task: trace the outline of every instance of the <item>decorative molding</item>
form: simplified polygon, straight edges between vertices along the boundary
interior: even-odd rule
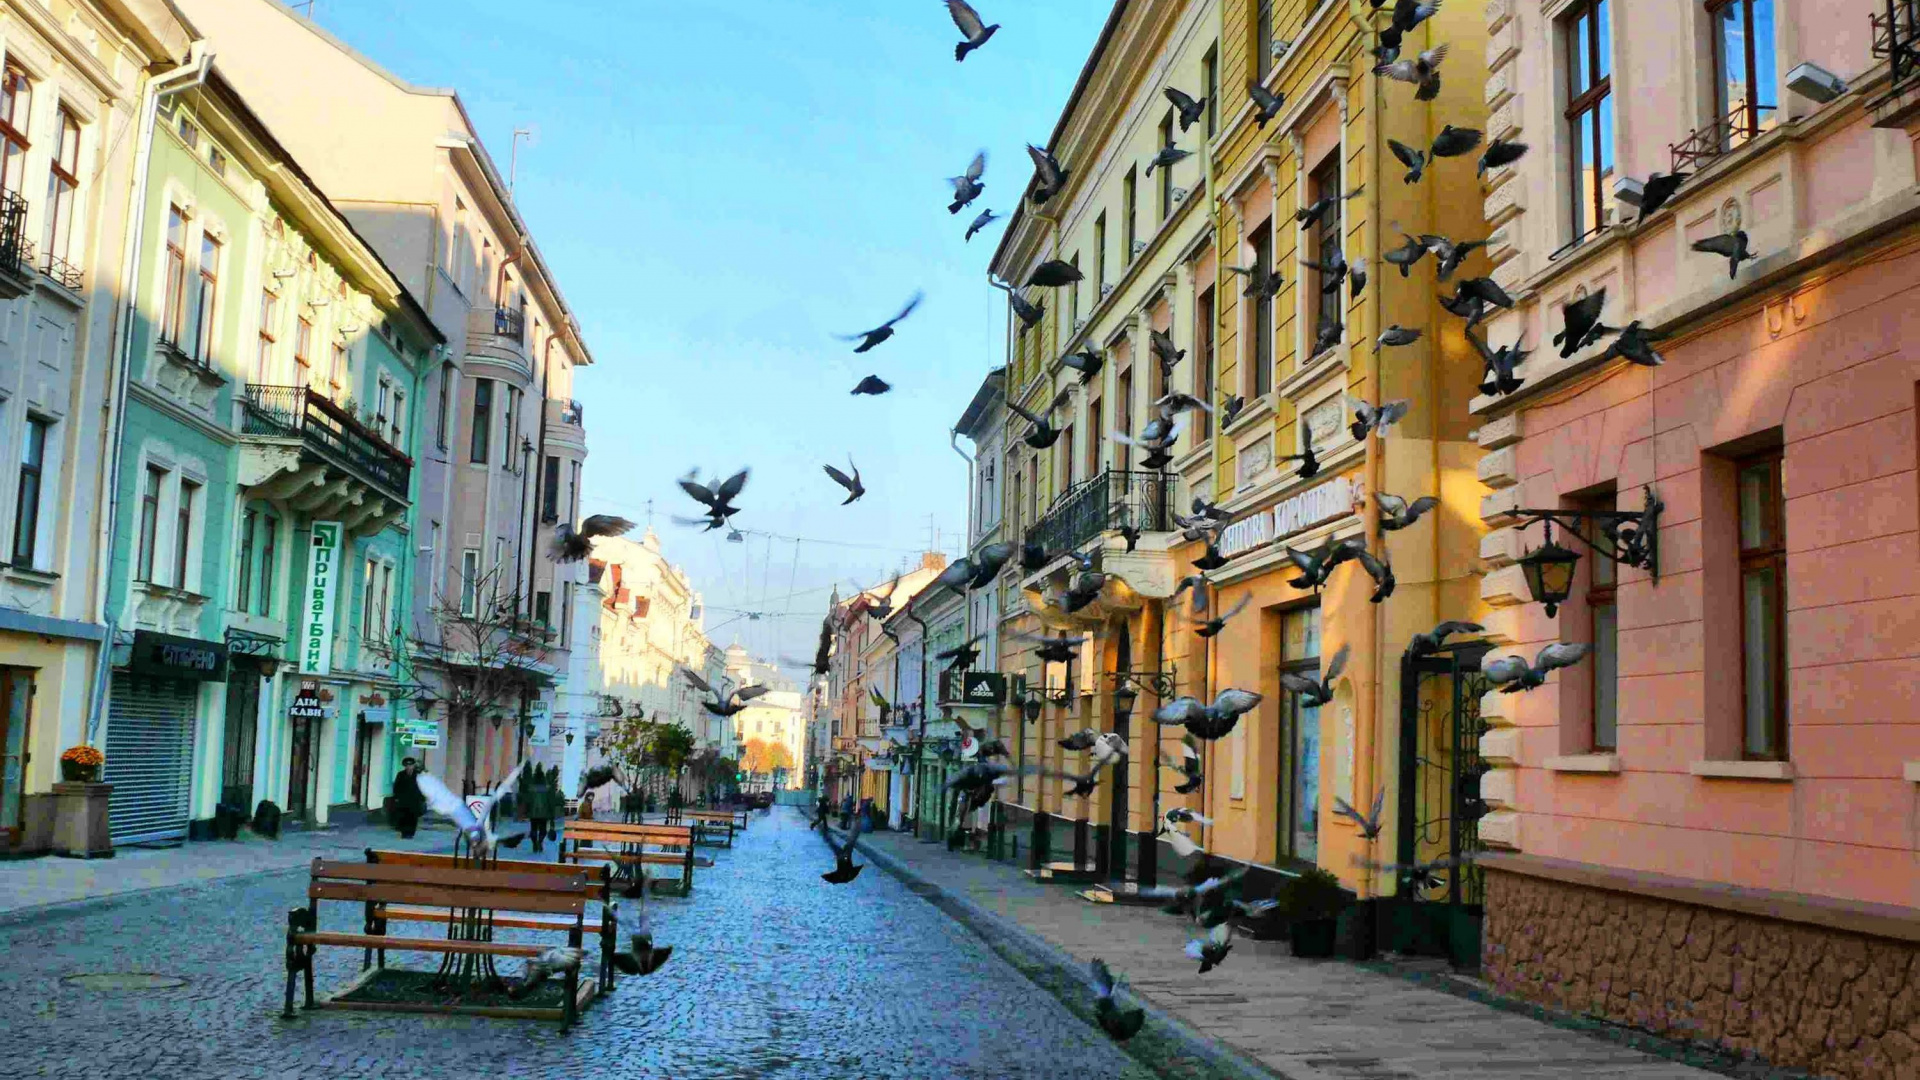
[[[1479,737],[1478,748],[1483,760],[1493,763],[1496,767],[1515,765],[1519,763],[1522,735],[1521,729],[1515,727],[1492,728]]]
[[[1523,537],[1519,530],[1509,527],[1491,530],[1480,539],[1479,556],[1495,569],[1513,564],[1525,553]]]
[[[1498,29],[1489,33],[1486,49],[1486,66],[1489,71],[1496,71],[1512,61],[1518,54],[1521,48],[1520,27],[1518,22],[1510,19]]]
[[[1491,769],[1479,778],[1479,794],[1483,801],[1490,807],[1496,810],[1513,808],[1517,801],[1517,788],[1518,770],[1513,768]]]
[[[1525,184],[1503,183],[1486,194],[1483,204],[1483,215],[1490,227],[1498,227],[1525,211]]]
[[[1904,776],[1907,781],[1916,783],[1920,783],[1920,761],[1909,761],[1904,764]]]
[[[1622,770],[1619,754],[1611,752],[1596,752],[1583,754],[1548,757],[1543,764],[1544,769],[1562,773],[1619,774]]]
[[[1743,779],[1769,781],[1790,781],[1794,779],[1794,771],[1790,761],[1702,760],[1689,763],[1689,772],[1695,776],[1718,779]]]
[[[1508,488],[1482,497],[1480,508],[1480,515],[1483,522],[1490,526],[1496,527],[1512,523],[1514,514],[1519,505],[1519,490],[1515,488]]]
[[[1487,847],[1517,851],[1520,847],[1520,814],[1515,810],[1496,810],[1488,813],[1478,824],[1478,839]]]
[[[1489,572],[1482,576],[1480,586],[1481,599],[1493,608],[1511,607],[1530,602],[1531,598],[1528,591],[1523,571],[1518,565],[1510,565]]]
[[[1524,94],[1514,93],[1503,104],[1496,108],[1489,114],[1486,130],[1487,137],[1491,140],[1511,136],[1520,132],[1523,128],[1524,114],[1523,108]]]
[[[1496,109],[1513,94],[1513,74],[1517,69],[1510,65],[1490,75],[1484,87],[1484,100],[1489,109]]]
[[[1501,29],[1513,15],[1513,7],[1515,0],[1486,0],[1485,8],[1483,13],[1487,30],[1491,33]]]
[[[1473,440],[1485,450],[1493,450],[1518,442],[1522,436],[1522,413],[1515,412],[1486,422],[1473,433]]]
[[[1484,455],[1477,466],[1477,474],[1481,482],[1488,487],[1496,490],[1511,487],[1518,483],[1516,452],[1516,447],[1508,446]]]

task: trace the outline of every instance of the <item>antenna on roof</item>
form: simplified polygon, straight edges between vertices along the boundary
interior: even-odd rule
[[[313,18],[313,10],[317,0],[290,0],[289,5],[290,9],[305,9],[302,14],[310,20]]]

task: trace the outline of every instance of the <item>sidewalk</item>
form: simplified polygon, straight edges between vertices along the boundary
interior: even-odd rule
[[[1092,957],[1103,958],[1145,1002],[1288,1080],[1477,1080],[1498,1075],[1537,1080],[1707,1080],[1727,1073],[1696,1068],[1622,1045],[1354,963],[1293,959],[1286,943],[1236,938],[1226,963],[1203,977],[1182,953],[1193,924],[1150,907],[1096,904],[1081,899],[1072,887],[1034,883],[1013,865],[946,851],[943,844],[917,842],[910,833],[862,834],[861,849],[937,904],[942,892],[996,920],[1006,920],[1068,955],[1081,971]],[[996,928],[979,924],[974,930],[986,937]],[[1478,985],[1458,978],[1463,989]]]
[[[451,826],[424,822],[412,840],[403,840],[392,827],[375,825],[286,831],[276,840],[265,839],[243,828],[237,840],[192,842],[169,848],[120,848],[112,859],[86,860],[51,856],[0,862],[0,922],[13,912],[154,889],[187,886],[230,877],[307,867],[314,858],[359,860],[367,847],[402,850],[450,850],[453,837]]]

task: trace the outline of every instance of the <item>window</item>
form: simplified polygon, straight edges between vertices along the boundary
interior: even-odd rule
[[[1617,749],[1618,689],[1618,627],[1616,593],[1617,576],[1615,562],[1593,553],[1584,560],[1587,582],[1588,639],[1594,650],[1590,659],[1592,718],[1591,749],[1599,752]],[[1586,500],[1583,509],[1609,511],[1615,509],[1615,496],[1608,494]],[[1601,539],[1597,525],[1590,523],[1584,535],[1590,544]]]
[[[559,629],[560,643],[563,648],[567,645],[573,616],[574,595],[572,582],[562,584],[562,621]]]
[[[390,419],[388,433],[390,443],[397,448],[402,445],[403,433],[403,422],[405,415],[405,395],[396,388],[392,394]]]
[[[1613,172],[1613,112],[1610,75],[1610,0],[1581,0],[1561,25],[1566,47],[1568,136],[1570,145],[1571,199],[1571,222],[1576,241],[1607,223],[1607,183]]]
[[[1102,433],[1102,400],[1096,396],[1090,400],[1088,411],[1088,437],[1086,441],[1087,453],[1085,467],[1085,475],[1090,478],[1097,476],[1101,469]]]
[[[253,559],[258,523],[258,511],[247,508],[243,513],[243,519],[240,533],[238,578],[235,596],[235,609],[243,612],[250,611],[253,594]]]
[[[379,565],[376,560],[368,559],[365,564],[365,573],[363,584],[361,635],[363,642],[376,640],[376,628],[380,625],[376,609],[377,587]]]
[[[9,193],[20,194],[24,180],[27,152],[30,145],[25,133],[29,126],[31,85],[21,68],[8,64],[0,78],[0,187]]]
[[[376,429],[385,423],[387,418],[392,385],[390,380],[384,374],[377,379],[376,403]]]
[[[24,445],[16,496],[12,561],[15,566],[32,568],[35,564],[47,432],[50,426],[48,421],[31,417],[26,420]]]
[[[1311,173],[1310,180],[1311,199],[1315,201],[1325,198],[1335,199],[1332,206],[1316,226],[1316,235],[1310,242],[1317,261],[1329,266],[1342,245],[1344,208],[1341,163],[1337,149]],[[1327,292],[1320,288],[1319,273],[1315,272],[1314,286],[1317,305],[1314,321],[1314,332],[1316,336],[1329,327],[1341,323],[1344,312],[1344,302],[1341,289]]]
[[[1107,264],[1107,222],[1104,210],[1096,219],[1094,227],[1096,308],[1106,294],[1107,278],[1106,270]]]
[[[542,520],[549,523],[556,522],[558,518],[559,471],[560,459],[553,454],[545,457],[542,479]]]
[[[1273,68],[1274,34],[1274,0],[1255,0],[1255,37],[1254,44],[1256,77],[1263,81]]]
[[[342,390],[348,383],[349,359],[346,344],[335,341],[331,346],[331,355],[329,381],[337,398]]]
[[[1279,852],[1296,860],[1311,862],[1317,858],[1320,779],[1320,706],[1303,706],[1297,695],[1283,695],[1285,760],[1279,772],[1283,786]],[[1318,675],[1320,668],[1322,613],[1318,605],[1286,611],[1281,616],[1281,671]]]
[[[271,291],[262,290],[259,307],[259,331],[253,375],[253,382],[262,385],[270,383],[273,366],[274,347],[277,341],[276,332],[279,300]]]
[[[1196,297],[1194,341],[1194,375],[1193,396],[1211,405],[1213,400],[1215,359],[1214,355],[1215,309],[1215,296],[1213,287],[1208,287]],[[1195,433],[1200,440],[1210,438],[1212,433],[1213,415],[1210,410],[1197,410]]]
[[[178,116],[177,129],[180,137],[190,149],[198,149],[199,133],[197,129],[184,114]]]
[[[460,614],[465,617],[476,616],[478,600],[480,550],[470,548],[462,552],[461,573]]]
[[[1028,456],[1028,505],[1027,510],[1029,522],[1036,522],[1038,518],[1039,493],[1038,474],[1038,454]]]
[[[227,160],[225,154],[217,147],[209,146],[208,153],[208,162],[210,170],[217,176],[224,178]]]
[[[187,217],[177,206],[169,206],[166,238],[166,265],[163,281],[164,295],[163,299],[161,337],[167,342],[177,345],[181,342],[185,315],[185,250],[187,227]]]
[[[1120,372],[1117,380],[1114,407],[1114,415],[1117,430],[1123,435],[1131,437],[1133,432],[1132,417],[1133,385],[1133,374],[1130,366]],[[1123,471],[1130,468],[1132,447],[1126,443],[1116,442],[1115,451],[1116,456],[1115,467]]]
[[[474,409],[472,421],[470,456],[471,462],[484,464],[490,461],[490,444],[492,417],[493,379],[474,379]]]
[[[63,105],[57,112],[58,140],[50,165],[47,195],[47,222],[44,239],[46,255],[64,262],[68,259],[73,231],[73,203],[78,184],[78,147],[81,128]]]
[[[1776,106],[1764,102],[1773,96],[1776,80],[1774,0],[1712,0],[1707,8],[1712,25],[1715,82],[1716,120],[1725,121],[1723,150],[1736,147],[1777,125]]]
[[[263,545],[259,566],[258,601],[258,614],[266,616],[272,615],[273,588],[275,581],[276,544],[279,519],[268,514],[262,520]]]
[[[1056,499],[1074,483],[1075,451],[1075,426],[1069,422],[1062,430],[1061,437],[1058,444],[1059,455],[1055,462],[1055,474],[1053,479],[1054,493]]]
[[[1070,310],[1070,321],[1068,331],[1069,335],[1077,331],[1080,325],[1080,296],[1078,280],[1068,286]],[[1080,255],[1076,253],[1070,258],[1070,264],[1078,277],[1080,268]]]
[[[302,316],[297,319],[294,352],[296,363],[295,373],[297,384],[302,387],[308,386],[311,378],[311,342],[313,330],[312,324],[307,317]]]
[[[1252,338],[1252,383],[1250,397],[1259,397],[1270,392],[1273,386],[1274,338],[1274,300],[1258,295],[1253,299]],[[1264,280],[1273,270],[1273,231],[1271,219],[1256,227],[1252,235],[1254,271],[1257,279]]]
[[[199,289],[196,312],[195,349],[196,358],[211,367],[215,327],[219,265],[221,243],[210,234],[203,233],[201,240],[199,275]]]
[[[1218,125],[1219,72],[1218,48],[1216,44],[1208,50],[1203,59],[1203,90],[1206,95],[1205,112],[1205,134],[1210,139],[1216,134]]]
[[[576,460],[571,463],[571,477],[569,491],[569,507],[568,520],[574,522],[579,521],[579,509],[578,504],[581,486],[582,463]]]
[[[1170,216],[1174,208],[1173,195],[1173,167],[1169,165],[1158,168],[1158,203],[1159,219],[1163,221]],[[1159,132],[1159,146],[1163,148],[1173,146],[1175,142],[1175,115],[1171,109],[1161,121]]]
[[[506,387],[506,405],[502,419],[504,439],[503,444],[503,467],[513,470],[515,465],[514,456],[517,451],[516,429],[521,391],[517,387],[510,386]]]
[[[174,587],[184,590],[188,588],[189,551],[191,546],[193,513],[200,485],[183,479],[180,485],[176,518]]]
[[[438,389],[436,429],[436,445],[443,450],[448,447],[452,397],[457,371],[451,363],[442,364],[441,375]]]
[[[552,602],[552,596],[550,591],[538,591],[535,596],[534,613],[534,621],[543,627],[552,628]]]
[[[1122,266],[1130,265],[1135,256],[1134,251],[1137,238],[1137,167],[1130,167],[1123,181],[1124,219],[1124,245]]]
[[[1786,556],[1781,451],[1775,450],[1739,462],[1738,482],[1743,678],[1744,753],[1747,758],[1781,760],[1788,758],[1786,693],[1785,604]]]
[[[136,580],[152,583],[157,537],[157,527],[161,489],[166,475],[166,470],[149,465],[146,470],[141,502],[140,521],[136,567]]]

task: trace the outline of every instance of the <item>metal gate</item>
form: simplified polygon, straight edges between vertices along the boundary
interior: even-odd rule
[[[1402,954],[1447,957],[1459,968],[1478,967],[1484,879],[1480,867],[1460,860],[1479,850],[1478,823],[1487,810],[1479,794],[1479,781],[1487,769],[1478,751],[1479,737],[1487,729],[1480,717],[1480,701],[1490,685],[1478,669],[1491,644],[1474,640],[1450,645],[1431,655],[1402,657],[1396,850],[1393,861],[1401,868],[1389,911],[1386,947]]]
[[[193,738],[198,694],[196,684],[117,673],[112,678],[103,781],[111,784],[109,832],[115,844],[185,837],[189,828]]]

